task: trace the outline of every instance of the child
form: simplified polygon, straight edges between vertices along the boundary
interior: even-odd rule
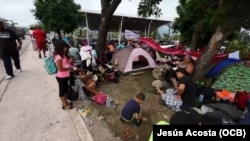
[[[134,121],[136,126],[139,126],[140,125],[142,121],[147,121],[147,118],[141,116],[141,111],[140,104],[144,102],[145,98],[145,94],[143,93],[139,93],[139,95],[138,93],[134,99],[130,99],[126,104],[122,110],[121,113],[121,120],[124,122],[129,122]]]

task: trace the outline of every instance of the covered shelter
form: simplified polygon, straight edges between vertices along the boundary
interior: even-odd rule
[[[120,33],[121,35],[121,32],[125,31],[125,29],[129,30],[133,30],[143,32],[145,31],[145,35],[143,36],[148,36],[151,30],[152,31],[153,31],[161,26],[166,25],[172,22],[173,21],[161,20],[149,18],[134,17],[123,15],[114,14],[111,20],[112,20],[108,31],[113,32],[115,31]],[[85,21],[82,26],[83,26],[89,29],[90,30],[99,30],[99,26],[101,22],[101,11],[91,10],[83,10],[80,12],[83,12],[85,17]]]

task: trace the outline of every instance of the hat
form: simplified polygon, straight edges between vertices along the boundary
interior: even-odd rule
[[[190,108],[190,109],[183,110],[179,112],[176,112],[170,119],[170,125],[199,125],[201,120],[201,114],[200,114],[196,111],[195,110]]]

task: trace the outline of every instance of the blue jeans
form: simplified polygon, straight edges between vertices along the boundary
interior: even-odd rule
[[[2,57],[4,65],[7,75],[14,76],[13,72],[12,61],[11,59],[13,59],[16,69],[21,69],[19,56],[19,52],[17,50],[9,53],[3,53]]]

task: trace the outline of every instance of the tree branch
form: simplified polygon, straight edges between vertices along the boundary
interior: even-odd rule
[[[223,6],[223,4],[224,0],[219,0],[218,10],[222,8]]]
[[[109,8],[109,12],[107,13],[111,14],[108,16],[112,15],[113,15],[113,14],[121,2],[121,0],[112,0],[112,1]]]

